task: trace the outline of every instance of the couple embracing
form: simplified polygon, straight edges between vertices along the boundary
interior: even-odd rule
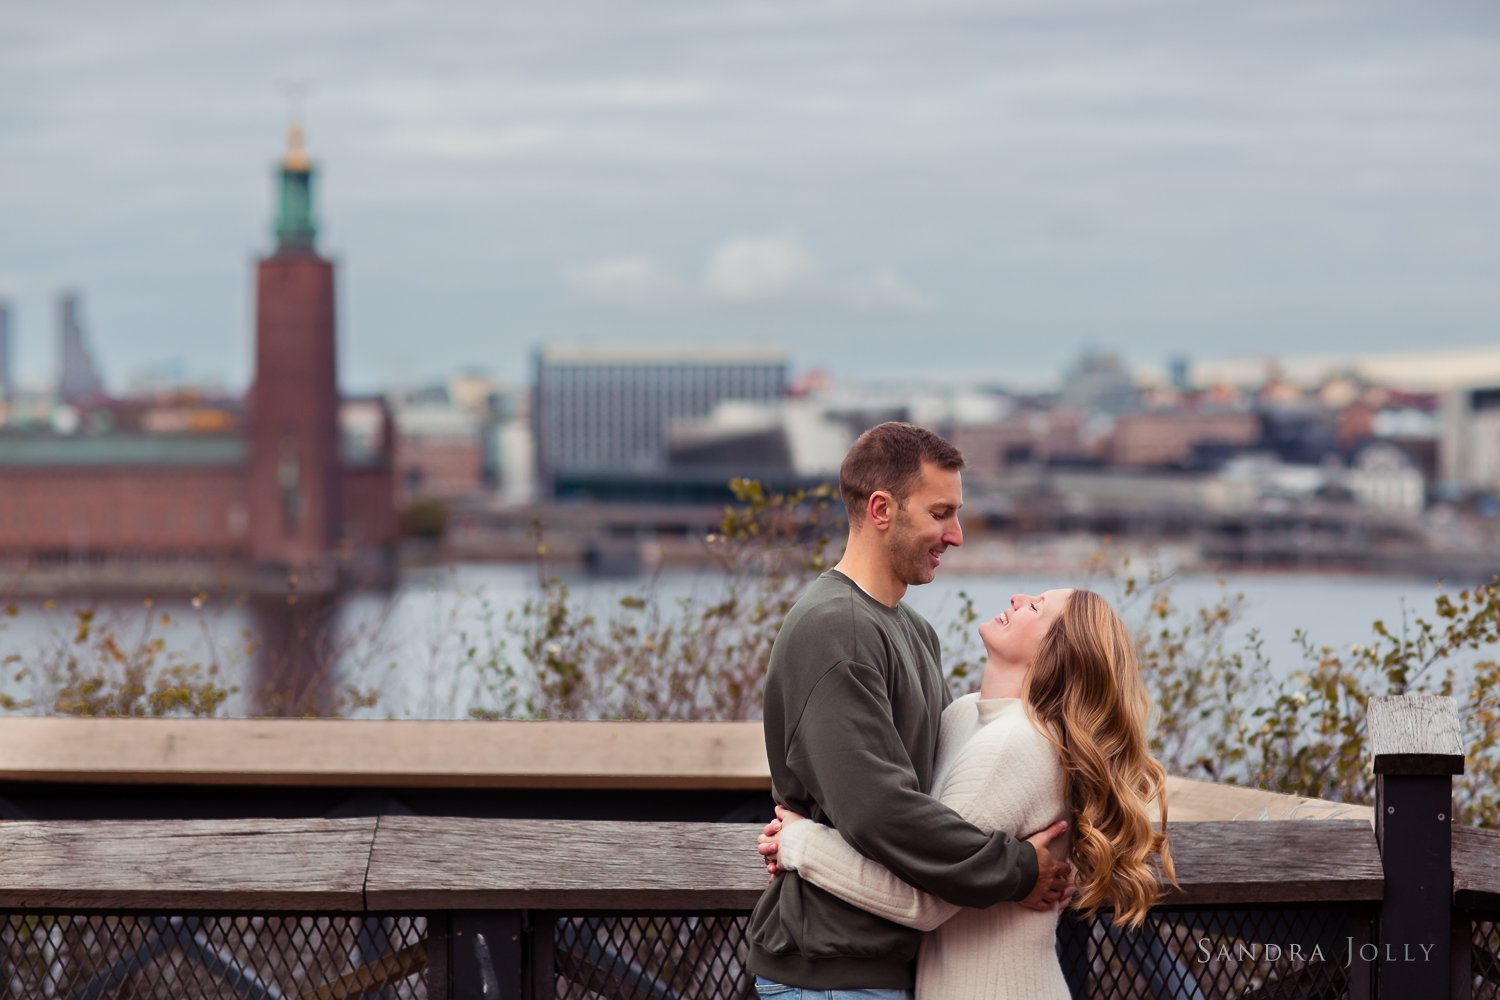
[[[886,422],[858,438],[840,469],[840,490],[849,518],[849,542],[840,563],[817,579],[788,615],[772,651],[765,696],[765,735],[778,812],[759,845],[773,878],[752,915],[750,965],[761,998],[853,1000],[972,998],[1066,999],[1069,995],[1055,951],[1056,920],[1063,905],[1087,914],[1110,908],[1118,925],[1137,925],[1159,894],[1158,872],[1170,877],[1163,770],[1148,751],[1148,703],[1129,631],[1105,601],[1089,591],[1064,589],[1012,596],[1009,607],[978,628],[988,658],[978,691],[952,701],[941,669],[938,637],[930,624],[901,601],[908,587],[933,581],[946,549],[961,544],[962,456],[943,438],[910,424]]]

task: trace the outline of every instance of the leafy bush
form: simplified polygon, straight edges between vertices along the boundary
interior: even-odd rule
[[[251,598],[199,591],[189,598],[190,613],[164,611],[152,597],[144,598],[136,612],[119,608],[105,613],[90,605],[70,611],[59,623],[35,631],[21,649],[0,654],[0,711],[33,714],[128,717],[220,717],[240,695],[252,697],[262,715],[334,717],[373,706],[379,698],[376,690],[337,680],[341,663],[373,663],[389,649],[380,629],[334,629],[334,602],[325,596],[298,595],[293,578],[287,593]],[[275,628],[228,627],[224,619],[250,613],[253,621],[266,608],[274,609]],[[22,614],[19,605],[14,600],[0,607],[0,634]],[[225,678],[260,676],[261,681],[248,693]],[[40,610],[53,613],[57,601],[46,600]]]
[[[811,577],[824,570],[830,538],[832,490],[826,487],[786,494],[768,493],[757,481],[735,480],[730,484],[741,506],[727,510],[718,531],[705,540],[721,572],[709,593],[666,602],[648,585],[645,596],[624,596],[606,618],[588,613],[563,580],[549,572],[542,526],[536,524],[538,595],[503,613],[486,602],[481,604],[480,629],[462,634],[463,667],[477,674],[478,702],[468,713],[475,718],[620,719],[687,720],[752,718],[759,715],[761,687],[771,645],[783,619]]]
[[[13,711],[37,710],[42,714],[151,717],[215,715],[237,688],[222,686],[223,665],[215,656],[206,660],[190,659],[166,640],[176,623],[168,613],[157,613],[148,598],[139,621],[129,629],[119,620],[102,620],[92,607],[71,612],[72,629],[51,633],[28,658],[16,652],[6,655],[0,665],[7,676],[7,690],[0,692],[0,710]],[[3,609],[6,618],[16,618],[20,609],[12,602]]]
[[[1343,651],[1315,642],[1308,631],[1298,628],[1293,637],[1302,659],[1297,669],[1273,675],[1257,632],[1235,646],[1225,641],[1231,626],[1244,616],[1244,596],[1226,594],[1215,604],[1186,617],[1173,606],[1169,581],[1155,578],[1142,585],[1128,578],[1123,586],[1128,596],[1145,595],[1148,609],[1137,631],[1142,667],[1157,704],[1160,718],[1155,748],[1170,772],[1185,776],[1250,785],[1284,793],[1349,802],[1373,803],[1374,785],[1365,711],[1371,697],[1424,693],[1455,697],[1468,751],[1465,776],[1455,783],[1455,812],[1468,823],[1494,826],[1500,812],[1500,593],[1500,581],[1437,594],[1430,614],[1404,614],[1396,628],[1377,620],[1372,625],[1372,641]]]

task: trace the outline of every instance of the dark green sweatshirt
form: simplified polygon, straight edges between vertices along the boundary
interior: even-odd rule
[[[941,714],[950,699],[941,671],[938,639],[931,625],[904,604],[891,609],[869,596],[843,574],[831,569],[820,576],[791,610],[773,646],[766,684],[764,729],[775,800],[836,830],[857,849],[912,885],[955,904],[977,907],[1026,897],[1037,879],[1035,850],[1005,832],[986,834],[929,795]],[[786,985],[816,989],[911,988],[920,934],[849,905],[791,872],[776,877],[758,902],[751,920],[750,971]]]

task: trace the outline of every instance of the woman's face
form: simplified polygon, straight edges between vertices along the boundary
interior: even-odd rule
[[[1060,615],[1073,591],[1069,589],[1048,590],[1040,595],[1012,594],[1009,608],[979,627],[980,637],[988,652],[1005,662],[1029,664],[1053,622]]]

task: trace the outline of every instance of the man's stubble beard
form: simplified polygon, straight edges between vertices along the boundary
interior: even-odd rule
[[[915,529],[906,510],[902,508],[898,510],[890,545],[891,567],[898,579],[908,586],[922,585],[931,582],[935,577],[935,569],[928,565],[928,553],[930,548]]]

